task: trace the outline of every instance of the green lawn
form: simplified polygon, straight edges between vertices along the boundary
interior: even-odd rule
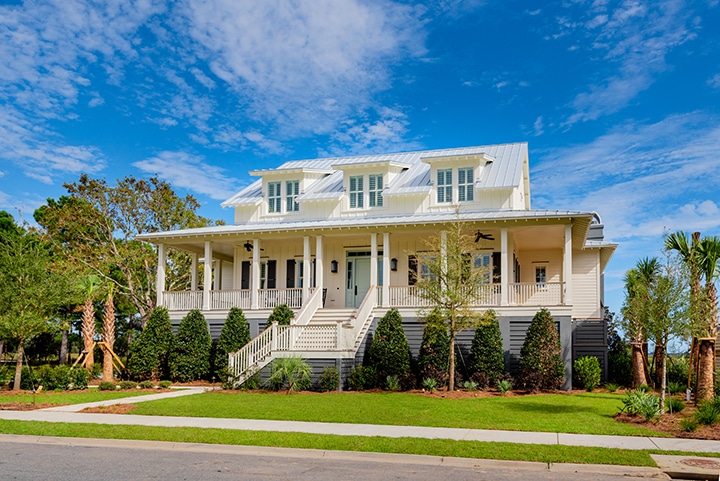
[[[21,391],[17,393],[11,392],[3,392],[0,396],[0,408],[3,404],[16,403],[21,403],[30,404],[34,402],[38,404],[45,404],[66,405],[108,400],[150,394],[152,392],[144,391],[123,390],[121,391],[98,391],[96,388],[91,390],[71,391],[46,391],[35,394],[25,391]]]
[[[432,398],[408,393],[339,393],[286,395],[282,394],[210,392],[204,394],[140,403],[132,414],[203,417],[261,419],[446,427],[598,434],[663,436],[662,434],[639,427],[617,422],[611,417],[622,407],[620,394],[597,393],[537,395],[506,397],[455,399]]]

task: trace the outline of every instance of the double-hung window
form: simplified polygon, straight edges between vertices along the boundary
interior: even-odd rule
[[[286,181],[285,185],[286,205],[286,212],[294,212],[299,211],[299,205],[297,201],[297,198],[299,194],[299,180],[292,180],[290,181]]]
[[[383,178],[382,174],[374,174],[369,176],[368,180],[369,188],[369,207],[383,207],[383,199],[382,195],[383,185]]]
[[[351,209],[359,209],[364,207],[363,196],[363,176],[349,176],[349,205]]]
[[[458,201],[462,202],[467,201],[473,201],[474,177],[472,168],[458,168]]]
[[[268,182],[268,213],[281,213],[281,182]]]
[[[535,266],[535,281],[539,288],[544,288],[547,280],[547,274],[545,266]]]
[[[437,203],[452,203],[452,169],[438,169],[437,172]]]

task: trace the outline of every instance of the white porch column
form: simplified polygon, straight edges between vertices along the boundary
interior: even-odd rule
[[[377,268],[378,262],[378,252],[377,233],[371,233],[371,253],[370,276],[370,282],[371,288],[376,288],[378,284],[378,272]]]
[[[440,252],[441,260],[440,258],[442,272],[446,272],[447,268],[447,231],[441,231],[440,236]]]
[[[250,286],[251,292],[251,310],[257,310],[259,306],[260,271],[260,244],[258,239],[253,239],[252,268],[252,281]]]
[[[563,278],[565,290],[564,300],[562,300],[564,305],[572,305],[572,248],[572,225],[570,224],[565,226],[565,239],[563,253]]]
[[[302,294],[302,298],[303,304],[309,297],[309,293],[310,283],[312,271],[310,255],[310,236],[303,236],[303,277]]]
[[[158,263],[156,275],[156,306],[163,306],[163,292],[165,291],[166,271],[166,253],[164,244],[158,244]]]
[[[210,241],[206,241],[204,248],[204,265],[203,288],[203,310],[210,310],[210,293],[212,285],[212,264],[213,260],[212,255],[212,247]]]
[[[386,231],[383,235],[383,271],[382,302],[382,307],[389,307],[389,298],[390,272],[390,245],[389,238],[390,234]]]
[[[501,306],[505,306],[509,305],[509,278],[508,247],[508,233],[507,228],[502,228],[501,231],[501,274]]]
[[[222,290],[222,278],[223,262],[221,259],[217,259],[216,261],[215,278],[214,286],[214,290]]]
[[[317,289],[323,289],[324,285],[324,278],[323,255],[323,240],[322,236],[316,236],[316,266],[315,264],[316,273],[315,284]]]
[[[197,291],[198,282],[198,278],[197,274],[198,270],[198,257],[197,253],[192,253],[191,272],[191,291]]]

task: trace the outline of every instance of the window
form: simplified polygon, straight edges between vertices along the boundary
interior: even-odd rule
[[[383,185],[383,178],[381,174],[375,174],[369,176],[369,207],[383,207],[383,199],[382,195]]]
[[[281,182],[268,182],[268,213],[281,213]]]
[[[437,171],[437,203],[452,203],[452,169],[441,169]]]
[[[261,262],[260,265],[260,289],[265,289],[267,274],[267,263],[265,262]]]
[[[297,201],[297,198],[299,194],[299,180],[293,180],[291,181],[286,181],[285,185],[286,205],[286,212],[292,212],[299,211],[299,205]]]
[[[473,201],[474,185],[474,176],[472,168],[460,168],[458,171],[458,199],[460,202],[467,201]]]
[[[474,269],[484,269],[483,276],[485,283],[491,284],[492,264],[492,256],[489,254],[476,254],[474,258]]]
[[[304,284],[304,263],[302,260],[297,263],[297,276],[296,285],[298,288],[302,288]]]
[[[349,195],[350,207],[351,209],[364,207],[363,198],[363,176],[349,176]]]
[[[535,282],[541,286],[539,287],[545,287],[546,279],[546,267],[544,266],[536,266],[535,269]]]

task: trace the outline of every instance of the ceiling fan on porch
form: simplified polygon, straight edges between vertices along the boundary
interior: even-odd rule
[[[474,242],[478,243],[481,239],[486,240],[494,241],[495,239],[492,234],[483,234],[479,229],[476,234]]]
[[[253,245],[250,241],[246,241],[246,243],[242,246],[247,250],[245,251],[250,252],[252,251],[254,246]],[[259,250],[264,251],[263,247]]]

